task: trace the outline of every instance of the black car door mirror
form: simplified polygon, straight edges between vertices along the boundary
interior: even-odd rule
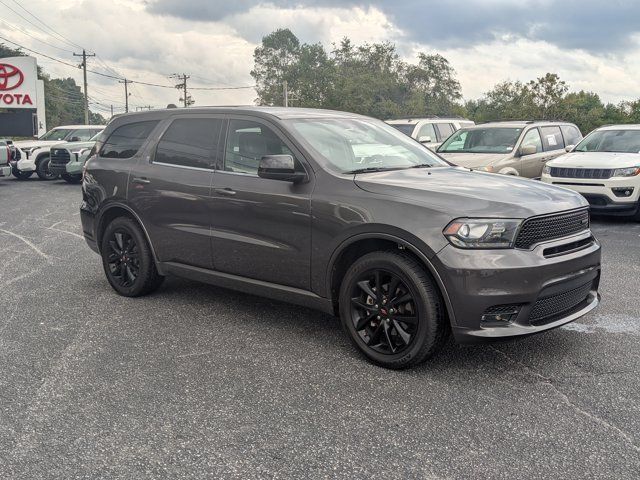
[[[258,170],[258,176],[262,178],[285,181],[296,183],[304,182],[307,178],[305,171],[297,171],[294,158],[290,155],[266,155],[261,158]]]

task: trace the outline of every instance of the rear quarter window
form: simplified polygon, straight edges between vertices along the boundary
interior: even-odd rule
[[[577,145],[581,141],[583,137],[581,133],[578,128],[572,125],[564,125],[560,127],[565,141],[565,145]]]
[[[100,151],[100,156],[106,158],[112,158],[125,159],[133,157],[144,143],[153,129],[158,124],[157,120],[150,121],[136,122],[123,125],[115,129],[104,143]]]

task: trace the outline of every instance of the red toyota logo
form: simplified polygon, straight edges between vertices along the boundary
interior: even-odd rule
[[[18,87],[22,84],[24,80],[24,76],[21,70],[14,66],[9,64],[0,63],[0,90],[12,90]]]

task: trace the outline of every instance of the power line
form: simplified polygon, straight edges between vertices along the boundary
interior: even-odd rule
[[[35,19],[47,29],[52,32],[66,43],[73,47],[83,49],[85,48],[73,42],[63,35],[59,33],[38,17],[34,14],[21,5],[17,0],[12,1],[21,9]],[[11,9],[4,1],[0,0],[0,3],[3,3],[8,8],[16,13],[15,10]],[[17,14],[19,15],[24,19],[21,14]],[[28,22],[30,23],[35,26],[32,22]],[[38,28],[43,29],[40,27],[36,27]]]
[[[47,42],[29,33],[25,27],[16,25],[8,23],[5,19],[0,19],[0,21],[9,28],[12,28],[27,36],[36,40],[51,47],[68,53],[72,53],[72,51],[67,49],[62,48]]]

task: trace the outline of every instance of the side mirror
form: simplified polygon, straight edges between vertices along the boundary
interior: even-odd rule
[[[285,181],[295,183],[299,183],[304,181],[308,178],[305,172],[296,171],[294,158],[290,155],[268,155],[261,158],[258,169],[258,176],[262,178]]]
[[[524,156],[531,155],[537,153],[537,147],[534,145],[524,145],[526,146],[521,146],[519,150],[520,156]]]
[[[419,142],[422,143],[432,143],[433,140],[432,139],[430,136],[420,136],[418,139]]]
[[[575,145],[568,145],[565,147],[565,151],[568,153],[572,151],[575,147]]]
[[[72,142],[76,142],[80,141],[80,137],[76,136],[72,136],[74,137],[71,137],[69,141]]]

